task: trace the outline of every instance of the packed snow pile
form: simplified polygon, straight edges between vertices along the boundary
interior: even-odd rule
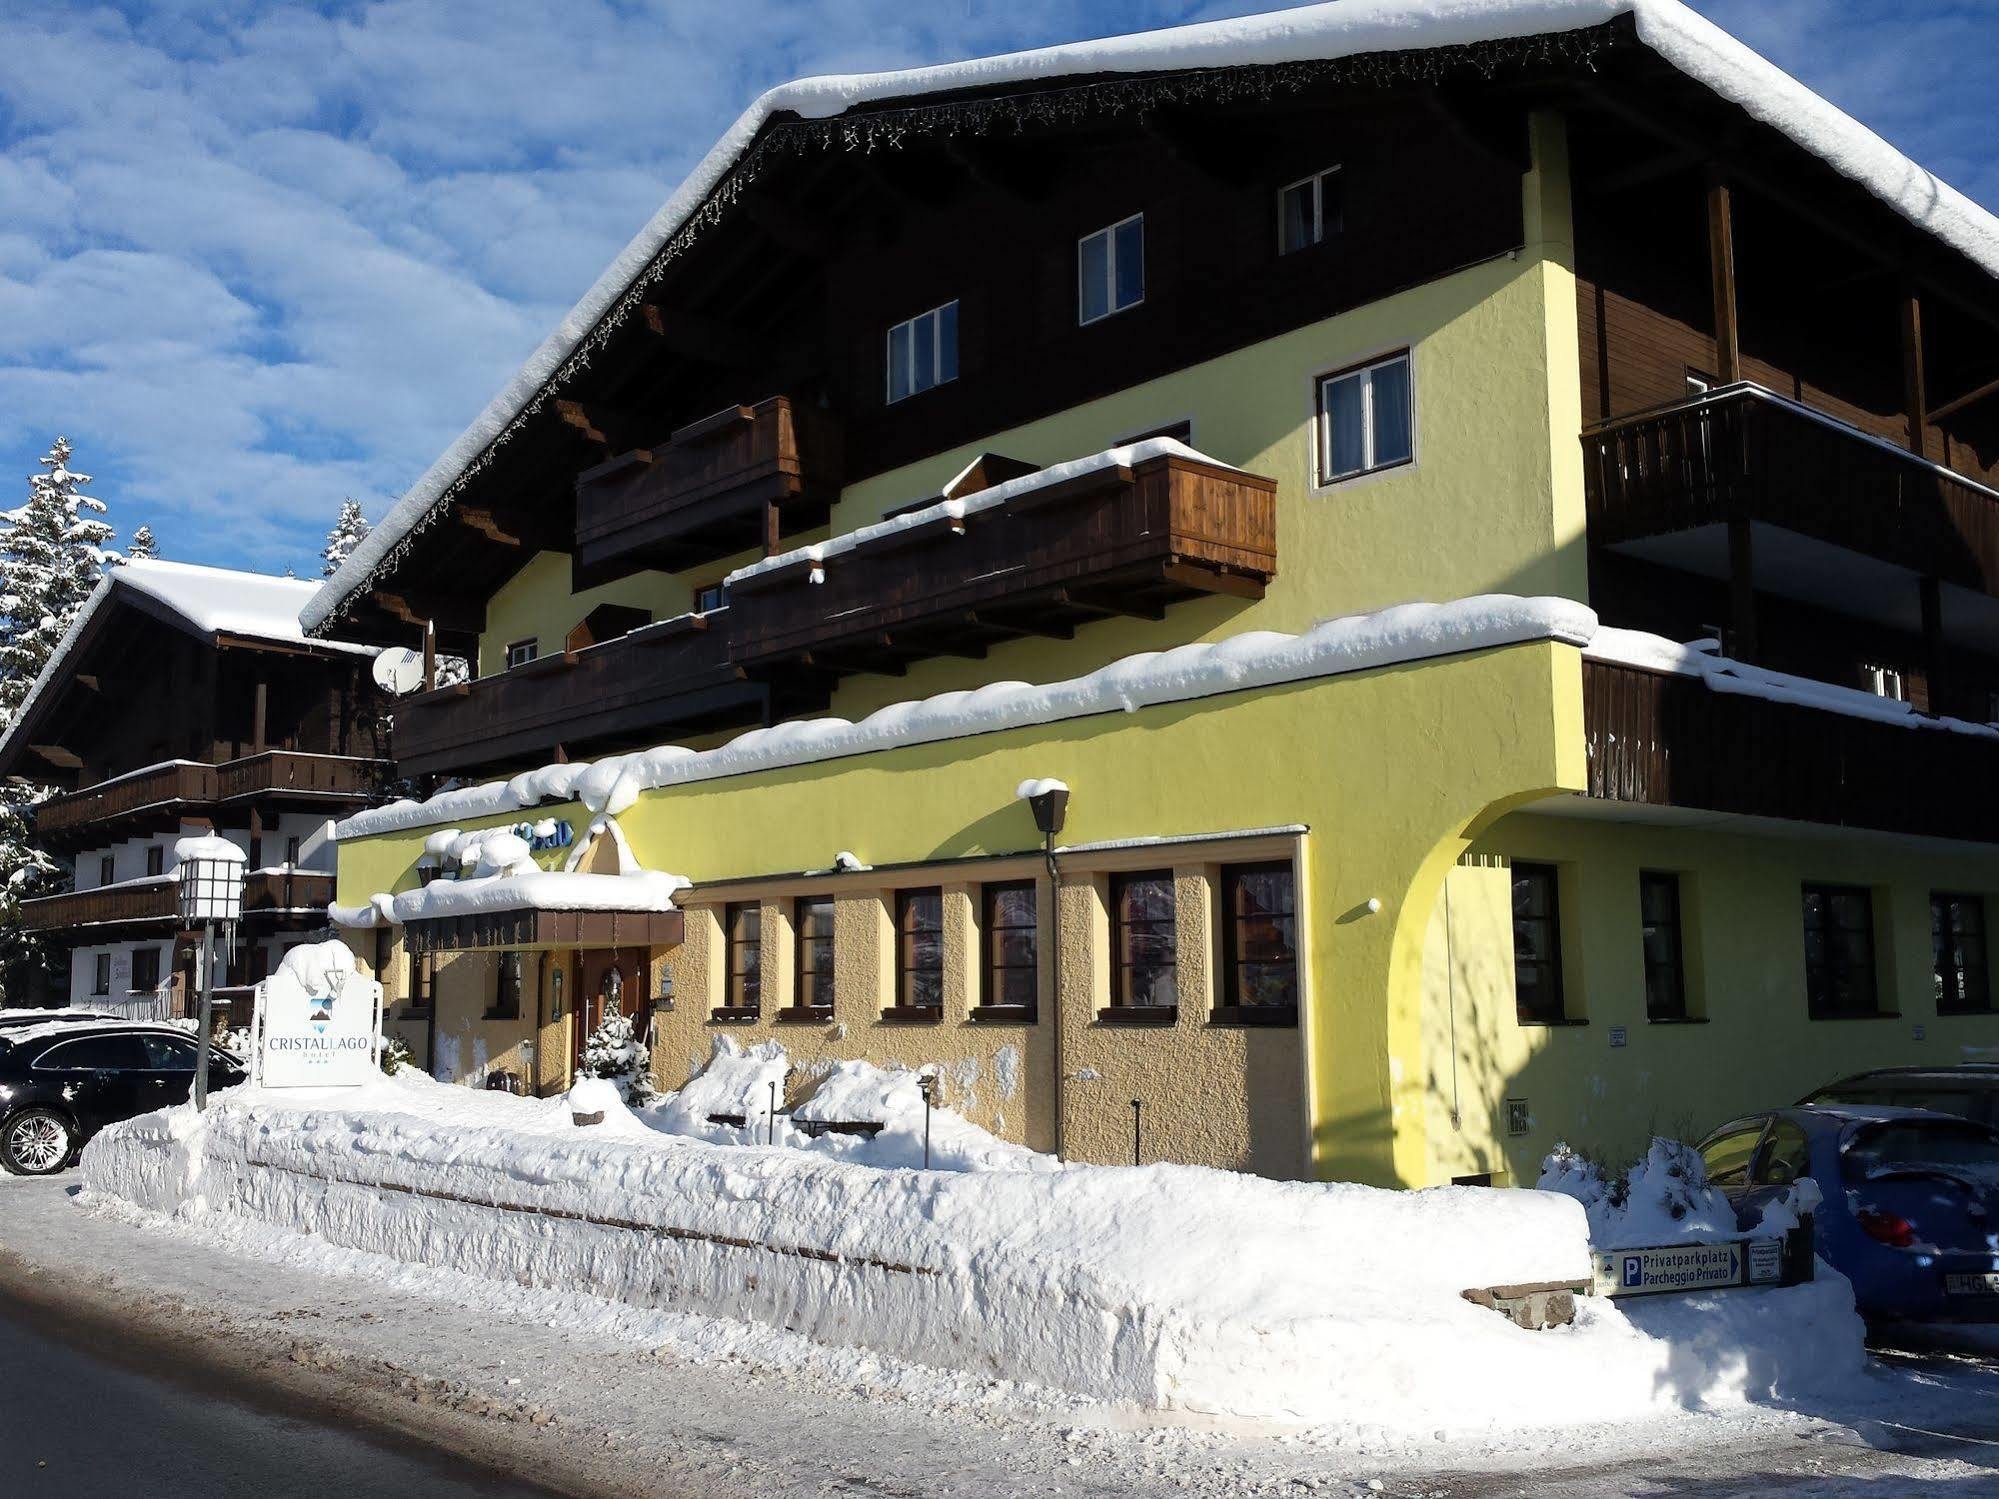
[[[1744,1228],[1727,1196],[1708,1181],[1705,1162],[1692,1145],[1664,1138],[1654,1138],[1645,1154],[1622,1176],[1606,1175],[1599,1165],[1562,1142],[1545,1158],[1538,1189],[1570,1196],[1582,1203],[1588,1218],[1591,1245],[1598,1249],[1634,1248],[1688,1242],[1718,1243],[1787,1232],[1820,1201],[1818,1185],[1806,1177],[1772,1200],[1753,1223]]]
[[[793,1119],[814,1123],[879,1123],[883,1128],[873,1137],[825,1135],[822,1143],[852,1159],[881,1167],[916,1167],[925,1164],[926,1127],[928,1132],[928,1163],[932,1169],[971,1171],[1015,1170],[1048,1171],[1060,1169],[1058,1160],[998,1138],[945,1107],[931,1107],[927,1121],[920,1071],[902,1067],[882,1068],[860,1059],[839,1062],[806,1100],[793,1111]]]
[[[787,1054],[779,1042],[767,1041],[746,1049],[732,1036],[719,1035],[714,1038],[710,1060],[702,1071],[646,1112],[648,1121],[665,1132],[730,1144],[744,1137],[763,1140],[770,1131],[773,1102],[781,1109],[786,1096],[786,1080],[790,1070]],[[725,1121],[742,1120],[740,1127]]]
[[[279,1225],[353,1248],[515,1284],[591,1290],[614,1301],[786,1327],[825,1343],[1139,1406],[1427,1434],[1629,1418],[1659,1409],[1799,1393],[1858,1370],[1861,1342],[1843,1282],[1730,1294],[1640,1315],[1586,1300],[1573,1327],[1532,1333],[1462,1299],[1464,1288],[1588,1277],[1585,1211],[1563,1194],[1468,1188],[1400,1192],[1337,1184],[1284,1183],[1177,1165],[974,1171],[885,1170],[806,1151],[572,1125],[569,1103],[450,1088],[406,1073],[317,1101],[235,1089],[202,1116],[185,1107],[111,1126],[84,1153],[86,1190],[194,1221],[208,1214]]]

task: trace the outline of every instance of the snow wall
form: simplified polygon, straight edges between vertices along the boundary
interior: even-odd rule
[[[224,1104],[202,1117],[183,1107],[108,1128],[86,1148],[82,1164],[86,1188],[186,1219],[221,1213],[315,1235],[338,1245],[512,1283],[581,1291],[630,1304],[768,1323],[829,1343],[1140,1406],[1259,1418],[1440,1431],[1529,1422],[1621,1419],[1662,1405],[1759,1396],[1813,1368],[1852,1362],[1808,1335],[1828,1288],[1757,1294],[1755,1314],[1796,1347],[1778,1366],[1706,1349],[1701,1378],[1673,1383],[1689,1349],[1644,1332],[1603,1303],[1587,1303],[1576,1328],[1530,1333],[1461,1299],[1463,1288],[1587,1277],[1585,1215],[1571,1198],[1531,1191],[1448,1188],[1396,1193],[1349,1185],[1278,1183],[1195,1167],[1073,1168],[1051,1173],[883,1171],[779,1149],[461,1127],[381,1111],[281,1111]]]

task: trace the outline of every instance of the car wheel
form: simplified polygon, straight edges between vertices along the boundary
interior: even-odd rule
[[[0,1165],[12,1174],[33,1176],[53,1174],[66,1166],[75,1148],[74,1132],[68,1120],[54,1110],[43,1108],[29,1108],[13,1116],[0,1131]]]

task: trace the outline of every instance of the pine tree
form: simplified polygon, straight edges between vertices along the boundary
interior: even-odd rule
[[[43,472],[31,476],[28,503],[4,515],[8,527],[0,537],[0,728],[11,723],[41,670],[98,582],[112,554],[105,550],[114,530],[101,518],[105,503],[83,492],[91,477],[68,468],[72,446],[60,435],[40,462]]]
[[[604,1078],[616,1082],[630,1107],[643,1107],[657,1096],[651,1077],[649,1048],[636,1037],[631,1019],[613,1010],[608,1014],[586,1040],[578,1071],[584,1076]]]
[[[141,524],[133,534],[131,542],[126,551],[126,560],[149,560],[157,558],[158,552],[156,541],[149,525]]]
[[[331,577],[372,529],[368,521],[364,518],[360,504],[350,498],[343,501],[333,527],[329,532],[322,552],[323,564],[323,576]]]
[[[83,492],[91,477],[70,468],[71,445],[59,435],[31,478],[28,502],[3,516],[6,528],[0,534],[0,730],[12,724],[40,673],[111,562],[123,560],[106,548],[114,532],[102,518],[104,502]],[[36,972],[45,968],[48,952],[37,937],[19,929],[19,901],[60,887],[64,870],[29,841],[29,809],[50,794],[50,788],[15,778],[0,786],[0,994],[24,998]]]

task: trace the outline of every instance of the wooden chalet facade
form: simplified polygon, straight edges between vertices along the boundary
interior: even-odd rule
[[[370,677],[370,650],[306,640],[294,618],[311,584],[147,559],[110,571],[0,746],[0,773],[57,789],[34,808],[35,841],[74,873],[68,890],[25,898],[21,922],[46,937],[62,957],[56,999],[140,1015],[187,1014],[198,945],[179,930],[174,843],[195,832],[219,832],[242,845],[249,859],[243,923],[219,986],[240,1025],[248,988],[269,971],[287,943],[324,927],[334,879],[329,821],[378,800],[390,773],[385,705]]]
[[[1740,1021],[1735,1046],[1790,1048],[1809,1086],[1867,1049],[1790,1033],[1822,1018],[1810,890],[1874,889],[1879,1018],[1939,1009],[1972,907],[1999,909],[1999,826],[1987,805],[1999,755],[1999,375],[1999,225],[1970,205],[1930,219],[1854,169],[1863,132],[1828,107],[1788,132],[1652,44],[1633,17],[1538,34],[1349,52],[1337,6],[1314,16],[1326,53],[1269,60],[1199,28],[1105,68],[1037,64],[866,88],[828,117],[777,106],[641,268],[468,434],[306,612],[319,636],[466,654],[478,674],[397,704],[395,761],[406,777],[491,778],[655,746],[640,796],[613,816],[638,865],[691,877],[681,938],[654,947],[624,1006],[649,995],[663,1078],[702,1060],[714,1025],[785,1025],[798,1056],[994,1061],[979,1026],[1026,1013],[1028,1052],[1053,1075],[1006,1127],[1040,1147],[1111,1156],[1123,1116],[1058,1081],[1104,1068],[1120,1106],[1164,1074],[1195,1078],[1234,1113],[1212,1139],[1191,1113],[1159,1136],[1175,1157],[1287,1174],[1504,1179],[1551,1141],[1507,1130],[1513,1087],[1588,1112],[1582,1021]],[[1223,757],[1130,765],[1147,794],[1106,813],[1058,871],[1020,809],[990,806],[976,737],[825,801],[802,789],[847,773],[753,756],[825,716],[857,722],[1020,682],[1064,685],[1161,654],[1493,594],[1586,602],[1603,638],[1555,660],[1553,697],[1490,682],[1424,716],[1425,684],[1377,723],[1329,710],[1297,727],[1298,800],[1272,804]],[[526,980],[490,921],[453,1005],[469,1017],[439,1070],[471,1077],[470,1055],[553,1089],[610,960],[535,937]],[[540,816],[444,798],[404,826],[362,821],[342,851],[342,901],[353,908],[417,880],[424,832],[470,816]],[[1244,920],[1283,867],[1293,982],[1321,995],[1258,1011],[1238,993]],[[1425,851],[1362,889],[1358,848],[1385,847],[1449,792],[1408,770],[1443,745],[1477,795]],[[1438,1076],[1463,980],[1481,1004],[1478,1124],[1404,1080]],[[1188,958],[1175,1005],[1119,1015],[1130,955],[1172,929]],[[993,933],[1034,930],[1041,1011],[987,1002]],[[1402,745],[1376,780],[1309,801],[1324,760]],[[1671,1059],[1646,1076],[1703,1088],[1699,1030],[1646,1033]],[[907,969],[933,942],[968,970],[909,1005]],[[1041,726],[1033,776],[1061,776],[1082,735]],[[577,779],[554,778],[550,816],[606,821]],[[1239,716],[1248,761],[1257,685],[1217,692],[1201,712]],[[1740,1077],[1676,1105],[1695,1114],[1756,1104]],[[1758,915],[1699,902],[1756,869]],[[1484,778],[1525,744],[1547,751],[1506,790]],[[409,944],[382,928],[355,938],[387,971]],[[422,1005],[453,982],[434,963],[405,980]],[[1786,954],[1784,975],[1746,980],[1761,944]],[[1129,848],[1182,848],[1134,871]],[[1631,898],[1596,895],[1600,863]],[[780,864],[802,824],[818,841]],[[1250,1099],[1289,1099],[1274,1125]]]

